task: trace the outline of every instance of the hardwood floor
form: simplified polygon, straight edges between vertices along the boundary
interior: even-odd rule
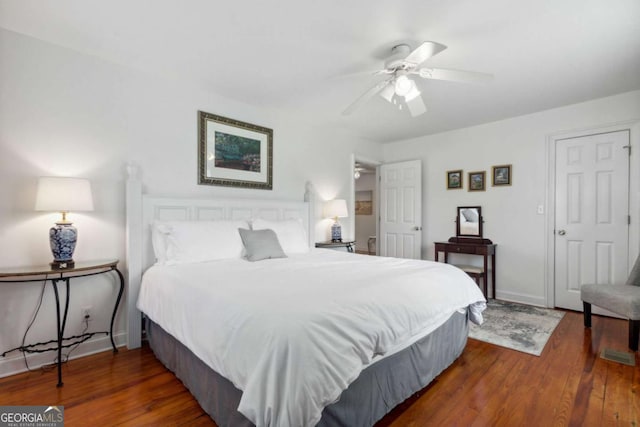
[[[378,427],[426,426],[640,426],[640,361],[636,352],[636,368],[600,359],[599,354],[602,348],[611,348],[627,352],[627,322],[621,320],[594,316],[592,330],[584,330],[580,313],[568,312],[555,331],[540,357],[533,356],[470,339],[462,356],[429,386],[403,403],[378,423]],[[0,379],[0,405],[65,405],[65,426],[107,425],[111,426],[172,425],[205,426],[215,425],[179,381],[157,361],[148,347],[134,350],[123,350],[117,355],[107,352],[71,361],[64,368],[64,387],[56,388],[56,372],[31,372]]]

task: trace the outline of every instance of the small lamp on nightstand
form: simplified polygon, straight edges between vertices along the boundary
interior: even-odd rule
[[[77,230],[65,216],[70,211],[93,211],[93,203],[91,189],[89,180],[80,178],[54,177],[39,177],[35,210],[40,211],[60,211],[63,217],[49,230],[50,245],[54,259],[51,263],[52,268],[57,269],[70,268],[74,266],[73,255],[77,239]]]
[[[337,219],[340,217],[348,217],[348,213],[346,201],[343,199],[336,199],[325,202],[324,209],[324,216],[334,218],[334,223],[331,228],[331,236],[332,242],[342,242],[341,230],[341,226]]]

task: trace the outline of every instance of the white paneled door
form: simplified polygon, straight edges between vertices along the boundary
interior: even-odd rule
[[[420,159],[410,161],[381,165],[380,170],[380,255],[385,256],[416,259],[421,259],[422,215],[422,176]]]
[[[624,283],[628,273],[629,227],[629,131],[618,131],[556,141],[555,249],[555,306],[581,311],[580,286],[588,282],[604,286]]]

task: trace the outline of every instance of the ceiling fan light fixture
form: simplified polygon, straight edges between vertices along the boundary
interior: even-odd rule
[[[412,100],[421,95],[421,93],[418,89],[415,83],[415,82],[412,81],[412,87],[410,91],[405,95],[405,101],[408,102]]]
[[[396,95],[405,97],[415,86],[413,81],[409,79],[406,75],[401,75],[396,78],[394,87]]]
[[[393,97],[395,93],[394,85],[390,84],[387,84],[384,89],[380,92],[380,96],[382,97],[389,102],[392,102]]]

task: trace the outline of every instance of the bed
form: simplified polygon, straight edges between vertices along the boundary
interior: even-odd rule
[[[206,412],[221,426],[372,425],[397,405],[428,384],[460,355],[466,344],[469,321],[481,322],[485,299],[473,281],[461,271],[449,265],[423,261],[373,257],[312,248],[315,210],[312,193],[307,191],[305,202],[266,200],[168,198],[142,195],[140,183],[130,179],[127,185],[127,258],[129,270],[129,321],[130,347],[139,344],[140,311],[145,313],[147,339],[156,356],[182,380]],[[284,257],[264,257],[264,241],[260,241],[257,261],[247,261],[257,252],[235,233],[240,228],[255,236],[272,232],[280,244]],[[165,253],[174,252],[162,260],[163,237]],[[213,251],[203,250],[208,242]]]

